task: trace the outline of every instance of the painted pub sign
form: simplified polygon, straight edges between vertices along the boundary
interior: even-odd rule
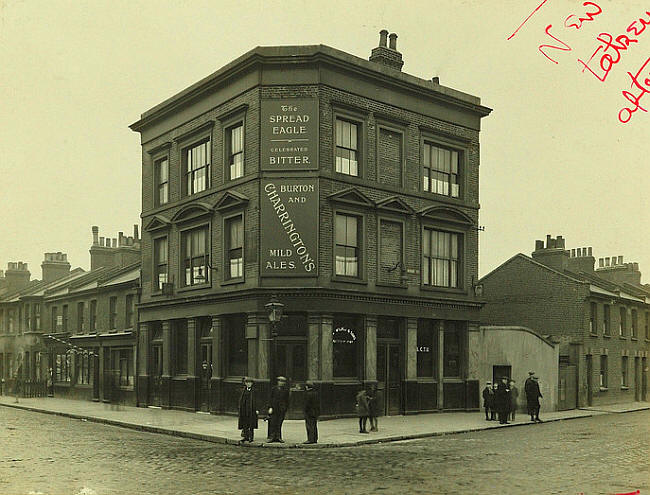
[[[311,277],[317,276],[318,259],[318,231],[319,221],[318,198],[318,178],[286,178],[279,177],[261,179],[261,243],[260,270],[261,276],[286,277],[306,276]]]
[[[261,170],[278,172],[298,170],[318,170],[318,99],[292,99],[262,100],[261,105]]]

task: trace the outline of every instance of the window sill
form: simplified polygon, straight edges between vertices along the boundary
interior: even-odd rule
[[[187,286],[178,288],[176,292],[181,293],[195,291],[203,289],[207,289],[212,287],[210,283],[205,283],[207,284],[198,284],[191,286]]]
[[[225,286],[239,284],[244,283],[245,281],[244,277],[239,277],[241,278],[235,278],[226,280],[220,283],[221,286]]]
[[[125,391],[134,391],[134,386],[118,386],[117,389]]]
[[[598,337],[598,334],[594,333],[593,333],[588,334],[592,337]]]
[[[407,289],[409,285],[405,284],[392,283],[384,282],[378,282],[375,284],[377,287],[396,288],[400,288]]]
[[[601,392],[605,392],[609,390],[608,389],[607,387],[599,387],[599,391]]]
[[[467,295],[467,291],[462,288],[432,286],[430,285],[420,284],[421,291],[432,292],[437,292],[451,294],[460,294]]]
[[[603,334],[604,339],[605,338],[609,338],[608,339],[612,337],[610,334]]]
[[[634,341],[638,341],[638,338],[636,337],[631,337],[630,340]]]
[[[625,336],[619,336],[619,339],[622,340],[627,340],[627,337]]]
[[[356,284],[361,285],[367,285],[367,281],[362,279],[352,277],[338,276],[337,277],[336,275],[331,277],[331,281],[334,282],[339,282]]]
[[[357,377],[333,377],[333,382],[338,385],[357,385],[363,382]]]
[[[629,390],[629,386],[621,386],[620,389],[623,390]]]

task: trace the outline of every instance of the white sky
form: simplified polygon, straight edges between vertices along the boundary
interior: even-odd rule
[[[650,26],[621,56],[604,83],[582,71],[577,59],[587,60],[600,43],[595,39],[602,31],[619,36],[635,18],[650,19],[650,6],[639,0],[595,0],[603,12],[578,30],[564,27],[565,17],[596,8],[578,1],[548,0],[511,41],[506,39],[542,0],[474,1],[281,1],[241,0],[236,1],[0,0],[0,269],[9,261],[28,261],[33,278],[41,278],[40,264],[46,251],[65,251],[72,265],[88,268],[92,225],[100,226],[100,234],[116,238],[118,230],[130,235],[140,213],[140,137],[127,128],[141,113],[258,45],[325,44],[365,58],[377,44],[380,28],[398,33],[398,48],[405,58],[404,72],[425,78],[439,75],[441,84],[479,96],[494,112],[483,120],[481,139],[481,195],[480,274],[485,274],[519,251],[530,255],[536,239],[563,234],[568,248],[593,246],[595,258],[622,254],[626,261],[638,261],[646,282],[650,281],[649,201],[650,114],[639,110],[625,126],[617,121],[618,110],[629,104],[620,93],[631,88],[628,72],[636,73],[650,56]],[[537,50],[539,43],[556,43],[543,32],[548,23],[552,34],[571,47],[571,51],[548,50],[558,64],[552,63]],[[640,103],[650,109],[649,94]]]

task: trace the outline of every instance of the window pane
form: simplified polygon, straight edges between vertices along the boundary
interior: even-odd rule
[[[357,217],[347,216],[346,219],[346,245],[353,246],[358,246],[357,233]]]
[[[350,131],[350,143],[349,148],[356,150],[358,149],[357,126],[356,124],[349,123]]]
[[[336,215],[335,226],[335,243],[341,245],[345,245],[346,235],[346,228],[347,226],[346,221],[346,217],[342,215]]]
[[[343,122],[337,118],[336,123],[336,146],[342,146],[343,144]]]

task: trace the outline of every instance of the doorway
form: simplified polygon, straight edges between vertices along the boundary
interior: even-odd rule
[[[635,401],[640,401],[642,393],[641,392],[641,369],[640,367],[641,361],[639,357],[635,357],[634,366],[635,393]]]
[[[200,382],[198,402],[200,412],[209,412],[210,394],[210,382],[212,374],[212,342],[201,342],[200,347]]]
[[[587,404],[589,407],[593,405],[593,366],[592,355],[586,355],[586,367],[587,389]]]
[[[377,370],[379,411],[385,415],[399,415],[402,411],[401,396],[402,398],[401,383],[401,357],[400,346],[398,342],[379,342],[377,348]]]
[[[149,392],[149,398],[148,405],[161,407],[161,396],[163,363],[162,354],[162,343],[158,344],[153,344],[151,347],[151,386]]]
[[[507,377],[509,381],[512,377],[511,373],[512,373],[510,365],[493,365],[493,372],[492,383],[500,383],[503,376]]]

